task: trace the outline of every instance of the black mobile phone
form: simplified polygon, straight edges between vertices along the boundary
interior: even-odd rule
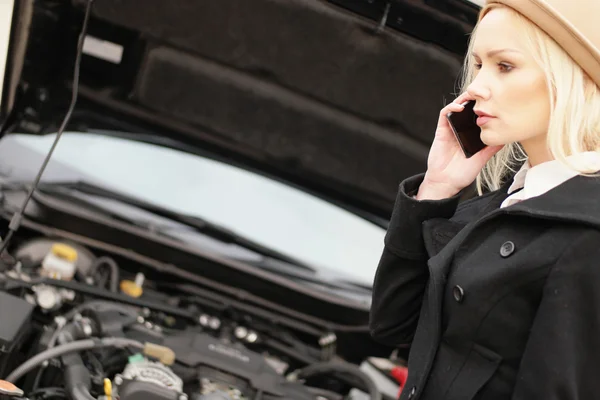
[[[482,142],[480,137],[481,133],[481,128],[477,125],[476,121],[478,117],[474,112],[475,101],[470,101],[463,103],[464,109],[460,112],[454,112],[448,113],[446,117],[466,157],[469,158],[487,146]]]

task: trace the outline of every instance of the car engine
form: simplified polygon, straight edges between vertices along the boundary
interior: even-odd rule
[[[169,278],[168,274],[149,276],[132,267],[124,268],[109,254],[96,255],[88,248],[77,243],[35,237],[22,240],[11,254],[5,253],[0,261],[0,374],[0,398],[54,399],[159,400],[339,399],[354,386],[373,393],[373,383],[354,365],[335,355],[335,333],[319,336],[313,344],[305,334],[277,323],[277,317],[263,313],[244,313],[202,290]],[[307,366],[321,370],[328,379],[317,379],[302,373]]]

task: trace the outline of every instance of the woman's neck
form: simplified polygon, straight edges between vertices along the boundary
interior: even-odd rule
[[[554,159],[551,154],[547,146],[545,137],[542,138],[542,140],[532,140],[525,142],[521,142],[521,145],[527,155],[529,163],[531,167],[550,161]]]

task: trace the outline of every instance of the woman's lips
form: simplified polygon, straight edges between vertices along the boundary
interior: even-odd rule
[[[486,124],[495,117],[492,116],[481,110],[474,110],[475,113],[478,117],[476,122],[478,126],[482,126]]]
[[[482,126],[486,124],[493,119],[494,119],[494,117],[488,116],[479,116],[476,121],[477,125],[481,127]]]

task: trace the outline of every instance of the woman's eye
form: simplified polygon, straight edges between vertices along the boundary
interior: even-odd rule
[[[499,63],[498,65],[500,69],[501,72],[509,72],[514,68],[510,65],[505,63]]]
[[[482,68],[482,64],[480,63],[475,63],[474,66],[475,69],[480,70]]]

